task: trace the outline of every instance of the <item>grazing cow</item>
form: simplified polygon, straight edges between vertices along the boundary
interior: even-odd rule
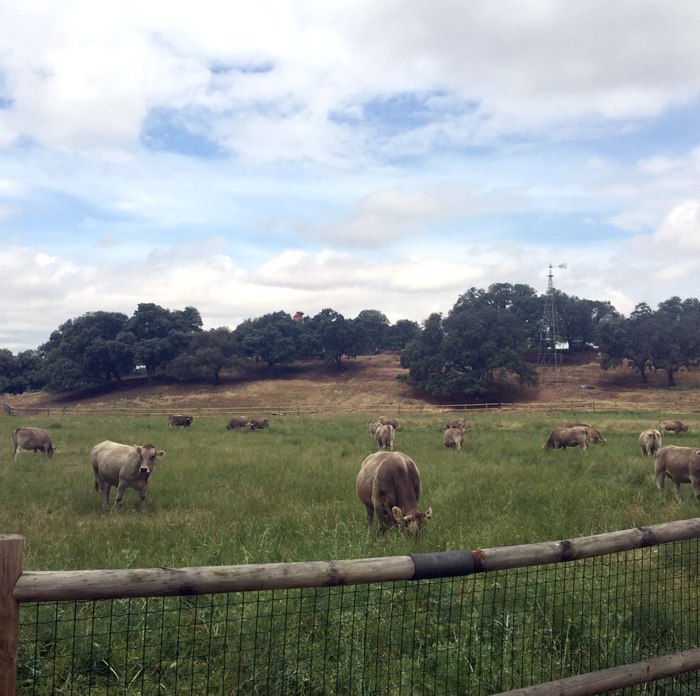
[[[121,502],[126,488],[132,488],[139,491],[140,499],[139,511],[143,511],[145,500],[145,494],[151,480],[157,459],[165,457],[165,452],[156,449],[151,443],[143,446],[121,444],[110,441],[103,441],[92,449],[90,457],[95,477],[95,490],[101,492],[103,507],[108,509],[111,486],[118,486],[117,496],[114,506],[118,506]]]
[[[696,499],[700,500],[700,449],[670,445],[659,449],[655,458],[656,485],[659,491],[663,491],[666,477],[670,477],[674,485],[674,494],[677,500],[680,500],[680,483],[691,483],[693,488]]]
[[[400,426],[395,418],[382,416],[378,420],[379,423],[383,425],[391,425],[395,430],[399,430]]]
[[[387,424],[388,425],[381,425],[375,430],[374,437],[380,448],[390,451],[393,450],[395,439],[395,430],[392,426]]]
[[[268,429],[269,431],[270,426],[268,418],[263,418],[259,419],[254,419],[249,422],[245,427],[250,430],[261,429]]]
[[[384,452],[380,451],[368,456],[363,462],[356,481],[356,489],[358,497],[365,506],[367,523],[371,526],[376,512],[380,535],[393,526],[398,527],[400,531],[413,534],[425,527],[426,521],[432,517],[431,507],[424,513],[419,512],[417,505],[421,494],[420,477],[417,467],[411,458],[400,452]]]
[[[226,427],[227,430],[242,428],[246,427],[248,422],[248,418],[244,416],[236,416],[230,420]]]
[[[54,450],[51,440],[46,430],[34,427],[21,427],[13,431],[12,436],[15,460],[19,458],[22,450],[33,450],[35,455],[37,451],[42,451],[48,459],[52,458]]]
[[[458,428],[465,432],[467,426],[465,418],[454,418],[450,419],[444,429],[447,430],[453,428]]]
[[[653,429],[647,429],[640,434],[638,442],[643,456],[648,456],[655,455],[662,445],[662,436],[659,430]]]
[[[580,426],[569,428],[557,428],[553,430],[543,448],[547,449],[551,448],[556,449],[569,447],[580,446],[583,451],[587,451],[588,429]]]
[[[598,430],[594,428],[588,428],[588,441],[593,444],[606,445],[606,439],[604,439]]]
[[[458,450],[464,448],[465,432],[460,428],[449,428],[444,431],[443,436],[443,442],[446,447],[453,448]]]
[[[671,420],[661,420],[659,423],[659,430],[663,432],[664,431],[673,432],[677,434],[688,431],[688,426],[683,424],[679,421]]]
[[[193,417],[189,416],[170,415],[168,418],[168,427],[178,426],[182,426],[189,427],[193,421]]]

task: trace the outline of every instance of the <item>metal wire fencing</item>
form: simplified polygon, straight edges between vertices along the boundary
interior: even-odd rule
[[[681,651],[700,645],[700,567],[698,538],[561,563],[509,569],[451,578],[358,585],[201,595],[21,604],[16,694],[457,694],[486,695]],[[616,693],[700,694],[697,671]]]

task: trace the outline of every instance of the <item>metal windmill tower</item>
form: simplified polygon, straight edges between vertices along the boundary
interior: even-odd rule
[[[559,378],[559,369],[562,363],[562,356],[558,344],[559,335],[555,302],[552,268],[551,262],[549,266],[548,285],[540,334],[537,366],[540,377],[543,382],[548,380],[555,381]],[[567,263],[558,266],[558,268],[567,269]]]

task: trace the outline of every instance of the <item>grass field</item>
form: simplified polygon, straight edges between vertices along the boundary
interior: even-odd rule
[[[363,507],[355,495],[355,479],[362,460],[376,449],[367,429],[369,418],[298,419],[285,417],[273,419],[270,431],[226,431],[223,419],[197,419],[190,428],[167,428],[166,419],[67,418],[61,421],[34,418],[0,419],[0,441],[7,443],[0,457],[0,532],[21,534],[26,538],[25,569],[37,570],[208,565],[353,558],[430,551],[483,548],[566,538],[697,516],[700,512],[689,486],[683,486],[683,502],[674,502],[669,485],[664,496],[655,489],[652,458],[642,458],[637,443],[638,432],[655,423],[651,414],[576,414],[531,416],[500,413],[470,414],[465,451],[446,450],[440,439],[444,416],[422,416],[403,421],[395,446],[416,460],[422,479],[421,509],[432,507],[434,517],[425,536],[416,540],[389,533],[384,539],[366,530]],[[167,453],[157,466],[142,515],[137,512],[138,495],[128,488],[122,510],[102,511],[89,459],[90,448],[105,439],[132,444],[152,443]],[[607,437],[607,445],[554,451],[541,448],[553,426],[572,417],[593,424]],[[11,430],[24,423],[49,429],[57,450],[52,461],[26,451],[16,463],[12,455]],[[687,417],[690,433],[666,436],[663,442],[694,445],[700,424]]]
[[[355,495],[355,479],[362,460],[375,449],[366,418],[273,419],[270,432],[226,431],[224,419],[197,419],[190,428],[167,428],[166,419],[1,419],[0,440],[7,443],[0,458],[0,532],[25,536],[25,570],[169,567],[371,557],[430,551],[480,548],[561,539],[698,516],[700,508],[686,485],[681,503],[655,489],[652,460],[639,455],[638,432],[655,424],[649,413],[576,414],[532,416],[501,413],[471,413],[465,451],[450,451],[442,446],[443,415],[403,420],[395,445],[418,463],[423,486],[420,508],[432,507],[434,518],[426,535],[413,540],[392,532],[381,538],[366,527],[364,508]],[[648,549],[643,572],[614,564],[575,565],[440,581],[241,595],[46,605],[24,611],[18,685],[19,694],[196,693],[351,693],[356,694],[457,693],[483,694],[687,648],[700,632],[696,556],[667,557]],[[134,444],[152,443],[167,453],[158,463],[142,514],[137,511],[138,495],[127,489],[122,510],[103,511],[89,460],[90,448],[105,439]],[[541,448],[553,426],[565,420],[582,420],[596,426],[608,440],[605,446],[554,451]],[[28,452],[13,460],[10,431],[21,424],[48,428],[57,450],[52,460]],[[684,416],[691,432],[663,442],[692,445],[700,423]],[[684,593],[669,603],[663,599],[670,586],[682,585]],[[697,693],[697,679],[676,693]]]

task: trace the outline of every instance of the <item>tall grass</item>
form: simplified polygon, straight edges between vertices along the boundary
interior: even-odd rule
[[[451,451],[442,446],[443,416],[406,418],[395,445],[418,463],[423,487],[420,509],[434,509],[428,534],[413,540],[392,532],[382,537],[366,527],[364,508],[355,495],[355,480],[361,461],[376,448],[367,427],[371,418],[273,419],[270,431],[226,431],[224,419],[197,419],[190,428],[167,428],[166,419],[1,419],[0,440],[8,444],[0,456],[0,532],[25,536],[25,570],[211,565],[350,558],[497,546],[561,539],[700,515],[700,507],[686,485],[680,504],[655,489],[652,460],[639,455],[638,432],[655,424],[648,414],[537,416],[493,413],[470,415],[465,451]],[[482,694],[683,649],[700,642],[697,554],[683,548],[668,556],[650,548],[619,563],[606,560],[440,581],[195,598],[55,604],[25,608],[18,693],[259,693],[330,694],[467,693]],[[103,511],[89,460],[90,449],[102,440],[155,445],[167,453],[158,463],[142,514],[134,491],[127,490],[121,510]],[[541,448],[553,426],[564,420],[584,420],[598,427],[607,439],[606,446],[554,451]],[[58,450],[51,461],[27,452],[15,463],[9,433],[21,423],[48,428]],[[692,417],[688,435],[665,437],[665,443],[697,444]],[[698,680],[683,683],[680,693],[698,693]]]

